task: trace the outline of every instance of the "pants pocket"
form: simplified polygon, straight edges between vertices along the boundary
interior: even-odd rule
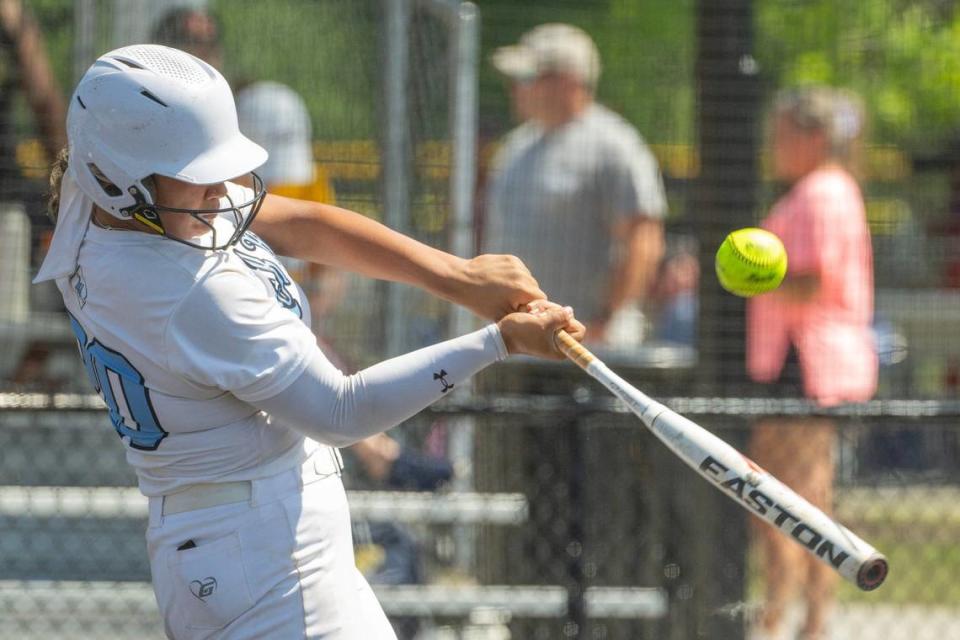
[[[172,614],[181,618],[181,624],[188,629],[207,630],[221,629],[253,606],[254,600],[250,592],[245,572],[239,532],[231,534],[193,548],[175,552],[169,556],[167,564],[170,574],[172,612],[165,612],[165,617]]]

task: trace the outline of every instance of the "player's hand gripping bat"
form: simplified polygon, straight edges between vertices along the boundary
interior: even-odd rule
[[[747,511],[763,519],[793,539],[845,578],[866,591],[875,589],[885,580],[888,570],[887,559],[874,548],[811,504],[727,443],[693,422],[648,397],[617,375],[585,347],[561,330],[556,335],[557,348],[626,404],[669,449]]]

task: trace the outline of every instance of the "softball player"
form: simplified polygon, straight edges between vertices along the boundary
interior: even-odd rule
[[[355,569],[337,446],[348,445],[405,420],[483,367],[516,352],[560,359],[551,338],[560,327],[582,337],[583,328],[567,309],[539,300],[534,313],[513,313],[474,333],[386,361],[347,377],[325,359],[310,330],[308,302],[264,240],[249,228],[260,212],[259,230],[299,258],[315,259],[304,230],[325,229],[318,243],[335,265],[418,284],[456,300],[472,292],[486,299],[473,308],[503,309],[514,303],[518,290],[505,284],[518,272],[516,263],[488,257],[453,273],[441,266],[452,264],[434,251],[342,210],[267,195],[254,173],[252,190],[228,181],[251,172],[265,161],[267,152],[240,134],[231,89],[215,68],[179,50],[139,44],[104,54],[85,74],[72,97],[67,118],[69,157],[59,181],[56,234],[36,281],[55,279],[64,299],[87,372],[104,401],[149,503],[148,545],[154,590],[171,638],[279,638],[374,639],[395,637],[368,585]]]

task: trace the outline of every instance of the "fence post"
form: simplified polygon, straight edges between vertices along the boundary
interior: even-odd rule
[[[728,231],[754,223],[758,178],[758,142],[761,93],[757,65],[753,55],[754,6],[752,0],[697,1],[697,45],[696,74],[700,170],[693,192],[695,224],[701,239],[700,310],[698,384],[709,395],[740,395],[745,387],[744,301],[723,292],[712,276],[715,251]],[[698,499],[694,510],[702,518],[689,534],[689,539],[678,543],[692,552],[695,588],[689,601],[697,632],[708,632],[710,638],[743,638],[744,620],[739,616],[723,616],[716,613],[724,604],[743,600],[747,539],[745,518],[717,502],[725,498],[698,489],[688,497]],[[711,532],[703,531],[703,522],[711,522]]]

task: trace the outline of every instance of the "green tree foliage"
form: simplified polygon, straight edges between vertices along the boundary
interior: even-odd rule
[[[496,47],[515,43],[524,32],[539,24],[547,22],[566,22],[585,29],[596,40],[604,68],[597,94],[600,100],[626,117],[652,142],[692,142],[694,117],[693,64],[695,51],[693,0],[666,2],[658,0],[585,0],[580,2],[538,0],[519,3],[514,0],[478,0],[482,20],[481,113],[488,121],[495,120],[500,131],[509,124],[507,93],[503,81],[489,64],[489,56]]]
[[[295,0],[280,2],[214,0],[211,7],[222,22],[226,71],[234,87],[252,81],[269,79],[287,84],[302,94],[313,117],[315,136],[322,139],[346,139],[375,136],[375,107],[371,91],[380,84],[378,72],[379,57],[376,6],[366,2]]]
[[[848,86],[860,92],[868,104],[874,140],[893,142],[934,141],[960,126],[960,14],[951,0],[756,0],[756,55],[769,95],[782,86],[814,82]],[[691,143],[694,129],[695,0],[525,0],[477,0],[482,20],[481,114],[497,134],[509,125],[507,97],[502,81],[489,65],[488,56],[495,47],[515,42],[523,32],[542,22],[561,21],[579,25],[595,37],[603,58],[604,72],[598,92],[600,99],[626,116],[653,142]],[[284,2],[210,0],[223,22],[230,75],[242,79],[274,78],[296,86],[305,94],[320,135],[337,137],[373,130],[376,117],[369,90],[379,82],[376,21],[381,10],[379,2],[292,0]],[[67,92],[72,85],[73,0],[30,0],[26,2],[41,22],[57,78]],[[111,27],[105,3],[98,3],[101,36]],[[111,45],[107,37],[99,37],[103,48]]]
[[[960,15],[953,3],[939,0],[757,0],[757,55],[763,75],[770,88],[807,83],[823,83],[854,88],[864,97],[871,116],[872,137],[879,141],[898,143],[935,140],[960,126]]]

